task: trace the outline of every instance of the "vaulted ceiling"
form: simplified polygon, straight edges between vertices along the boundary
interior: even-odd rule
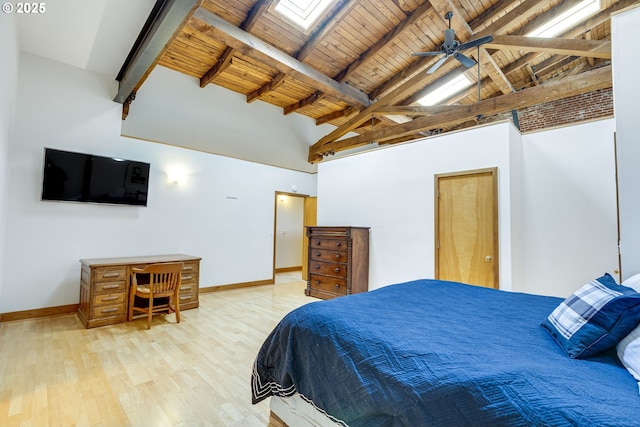
[[[245,95],[247,103],[266,102],[282,108],[284,114],[298,113],[313,118],[317,124],[330,123],[337,128],[309,147],[309,162],[317,162],[330,154],[372,143],[389,144],[406,141],[465,126],[477,119],[595,90],[611,87],[610,14],[636,4],[638,0],[601,0],[600,10],[555,38],[523,37],[528,33],[577,4],[578,0],[337,0],[309,31],[302,30],[273,10],[278,0],[158,0],[118,77],[121,86],[115,100],[124,104],[123,117],[135,104],[135,94],[154,67],[161,65],[199,79],[201,88],[212,83]],[[445,14],[452,12],[451,26],[461,44],[491,34],[493,41],[463,52],[481,65],[467,68],[452,57],[432,73],[426,73],[441,57],[436,56],[418,57],[411,53],[440,50],[448,24]],[[421,106],[417,102],[425,93],[463,73],[475,84],[433,106]]]

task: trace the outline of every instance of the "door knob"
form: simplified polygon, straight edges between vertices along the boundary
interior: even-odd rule
[[[490,262],[492,259],[492,257],[488,255],[486,256],[485,257],[485,261]]]

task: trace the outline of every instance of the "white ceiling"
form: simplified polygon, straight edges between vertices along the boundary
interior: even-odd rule
[[[129,52],[155,3],[155,0],[56,0],[45,3],[46,11],[40,14],[16,14],[18,29],[18,37],[21,50],[40,56],[94,72],[116,77]]]

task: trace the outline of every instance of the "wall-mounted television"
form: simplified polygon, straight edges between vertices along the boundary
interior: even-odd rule
[[[101,203],[127,205],[146,206],[147,202],[150,164],[137,161],[45,148],[42,193],[41,200]]]

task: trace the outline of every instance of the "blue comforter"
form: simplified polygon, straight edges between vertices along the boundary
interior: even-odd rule
[[[256,358],[252,380],[253,403],[272,395],[286,396],[297,392],[316,406],[351,427],[402,426],[640,426],[640,397],[637,383],[622,366],[613,350],[585,360],[569,359],[539,324],[562,301],[558,298],[500,291],[450,282],[420,280],[386,287],[371,292],[308,304],[288,314],[267,338]]]

